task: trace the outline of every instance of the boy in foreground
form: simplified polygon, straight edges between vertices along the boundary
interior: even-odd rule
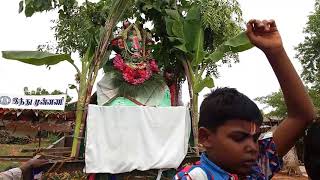
[[[199,132],[199,141],[205,149],[198,164],[187,167],[176,175],[173,179],[180,180],[234,180],[238,179],[257,180],[270,180],[274,173],[279,171],[282,165],[282,158],[294,145],[297,140],[303,135],[306,128],[315,119],[315,113],[313,105],[299,77],[289,59],[284,49],[280,35],[273,20],[268,21],[250,20],[247,26],[247,35],[251,42],[253,44],[264,52],[280,84],[288,111],[288,116],[277,128],[273,133],[260,138],[260,126],[263,120],[262,114],[255,103],[246,96],[234,89],[230,88],[224,88],[218,89],[210,93],[205,99],[201,105],[200,109]]]

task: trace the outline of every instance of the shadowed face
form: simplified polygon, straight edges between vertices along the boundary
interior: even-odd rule
[[[260,130],[258,125],[252,122],[241,120],[228,120],[214,131],[208,129],[203,127],[199,128],[199,142],[203,145],[206,150],[206,153],[209,159],[227,172],[240,175],[247,175],[250,173],[252,166],[254,166],[258,157],[259,149],[258,143],[258,139],[260,135]]]

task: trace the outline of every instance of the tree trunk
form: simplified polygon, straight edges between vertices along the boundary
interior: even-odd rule
[[[182,86],[180,82],[178,82],[177,85],[177,94],[176,92],[177,96],[176,98],[177,102],[177,106],[183,106],[184,105],[182,99]]]
[[[198,104],[198,96],[197,94],[193,94],[191,110],[192,118],[192,127],[194,139],[194,145],[196,153],[196,155],[199,155],[198,140],[198,123],[199,119]]]

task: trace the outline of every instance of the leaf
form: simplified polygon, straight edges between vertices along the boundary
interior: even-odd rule
[[[168,16],[177,21],[182,21],[180,19],[180,15],[178,11],[176,10],[169,9],[165,9],[166,12]]]
[[[201,23],[200,19],[199,21],[191,20],[187,20],[189,21],[184,21],[184,28],[183,26],[184,33],[183,31],[185,42],[186,40],[186,48],[191,52],[195,50],[194,45],[196,42],[197,35],[198,35],[201,29]]]
[[[185,45],[185,43],[179,45],[173,46],[180,50],[186,53],[188,53],[188,51]]]
[[[214,82],[212,78],[208,76],[206,78],[199,81],[196,81],[194,87],[194,92],[197,93],[201,92],[205,87],[212,88],[214,87]]]
[[[94,57],[95,50],[95,46],[93,41],[91,41],[88,48],[87,48],[86,52],[84,56],[81,60],[85,62],[91,62]]]
[[[200,21],[200,16],[201,18],[200,14],[200,10],[199,6],[195,6],[197,5],[193,6],[191,6],[193,7],[189,10],[185,19],[188,20],[193,20]]]
[[[76,89],[78,87],[73,84],[69,84],[69,89]]]
[[[18,12],[21,13],[23,11],[24,7],[24,3],[25,2],[21,1],[19,3],[19,8]]]
[[[157,1],[153,2],[152,5],[153,9],[154,9],[159,12],[161,12],[162,11],[161,6],[161,2]],[[149,3],[151,2],[147,2],[143,1],[145,3]]]
[[[165,18],[166,26],[166,30],[168,35],[170,36],[174,36],[173,31],[172,33],[172,29],[174,21],[174,20],[167,17]]]
[[[232,52],[241,52],[249,49],[253,47],[253,46],[247,36],[245,32],[241,32],[240,34],[225,42],[224,44],[225,46],[229,46]]]
[[[212,63],[218,62],[219,60],[223,58],[224,54],[224,52],[220,51],[216,51],[214,52],[207,57],[209,58],[206,58],[206,62],[210,62],[209,61]]]
[[[206,58],[206,62],[212,61],[213,62],[217,62],[224,57],[225,53],[230,52],[231,52],[235,53],[244,51],[254,47],[251,43],[247,36],[245,32],[242,32],[236,36],[225,42],[217,48],[218,49],[207,57],[209,58]]]
[[[182,38],[183,38],[183,23],[181,21],[180,15],[177,10],[165,9],[166,12],[170,18],[166,17],[166,29],[169,36],[176,36]]]
[[[147,11],[153,8],[153,6],[149,4],[145,5],[142,7],[143,11]]]
[[[95,33],[95,38],[94,36],[95,39],[95,41],[98,45],[100,42],[100,41],[105,33],[106,29],[105,30],[104,26],[100,26],[100,27],[96,32],[98,33]],[[90,43],[92,43],[91,41]]]
[[[177,21],[178,20],[174,21],[174,22],[172,26],[172,33],[176,36],[182,38],[184,38],[184,32],[183,23],[181,21]]]
[[[174,47],[186,53],[188,53],[188,51],[185,45],[186,44],[184,39],[176,37],[168,37],[168,38],[170,41],[171,42],[174,44],[178,44],[176,45],[174,45]]]
[[[25,0],[26,5],[32,4],[33,2],[33,0]]]
[[[192,62],[192,65],[195,66],[199,64],[203,61],[205,53],[204,50],[203,46],[204,42],[204,32],[202,28],[200,26],[200,28],[195,38],[194,46],[193,51],[194,49],[194,58]]]
[[[2,51],[2,57],[8,59],[12,60],[16,60],[22,62],[33,65],[41,66],[42,65],[48,65],[46,66],[58,64],[60,62],[66,60],[70,62],[73,62],[70,55],[66,54],[53,54],[48,52],[34,51]]]
[[[110,56],[112,51],[110,50],[109,50],[105,53],[104,57],[103,57],[101,62],[100,65],[99,69],[103,68],[106,64],[109,59]]]
[[[194,56],[192,63],[194,65],[202,61],[204,57],[203,47],[204,33],[201,24],[200,14],[200,10],[198,6],[194,4],[188,12],[186,17],[184,21],[184,32],[186,43],[186,47]]]
[[[185,40],[181,38],[175,37],[169,37],[167,38],[171,41],[169,42],[177,42],[178,41],[180,43],[185,43]]]
[[[28,4],[30,5],[26,4],[25,9],[25,15],[26,17],[30,17],[35,13],[35,9],[33,8],[32,4]]]

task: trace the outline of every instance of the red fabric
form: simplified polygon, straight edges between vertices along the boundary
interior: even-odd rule
[[[172,106],[176,105],[175,96],[176,98],[176,84],[174,83],[169,87],[170,91],[170,95],[171,103]]]
[[[238,176],[234,174],[232,174],[230,175],[234,178],[231,180],[239,180]]]
[[[96,175],[97,174],[91,174],[88,176],[88,180],[95,180],[96,178],[95,179]]]

